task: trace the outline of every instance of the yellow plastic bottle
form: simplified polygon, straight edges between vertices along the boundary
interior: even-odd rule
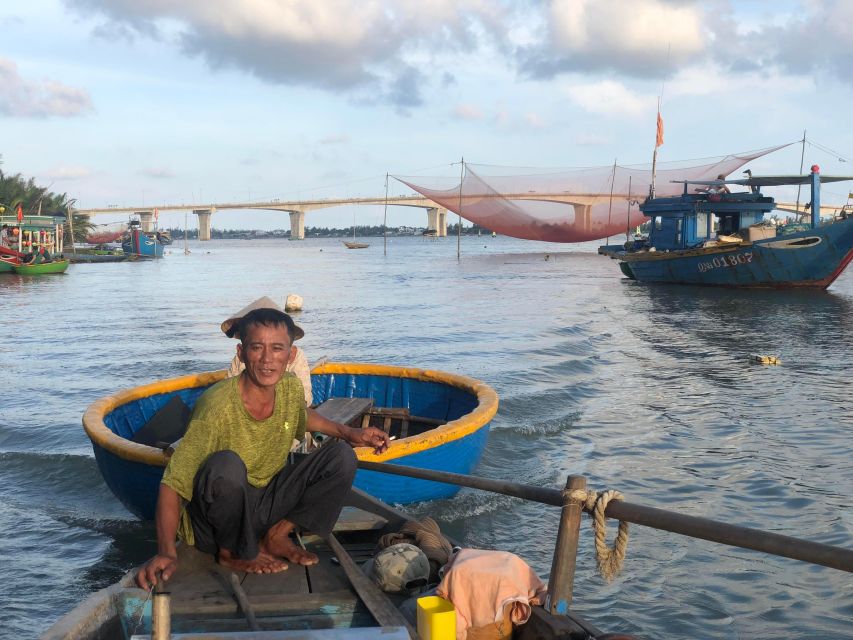
[[[421,640],[454,640],[456,636],[456,617],[454,605],[449,601],[437,596],[426,596],[417,599],[417,630]]]

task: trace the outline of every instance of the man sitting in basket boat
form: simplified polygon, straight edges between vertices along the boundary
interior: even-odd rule
[[[356,458],[351,446],[371,446],[379,454],[388,447],[388,435],[376,428],[356,429],[325,419],[314,411],[309,422],[302,383],[285,369],[295,353],[293,341],[305,335],[288,314],[277,308],[257,308],[234,320],[241,340],[236,351],[246,368],[240,375],[220,381],[205,392],[197,402],[187,431],[167,466],[160,486],[156,514],[158,553],[137,573],[137,584],[144,589],[156,583],[158,570],[167,581],[177,568],[176,537],[200,550],[217,556],[218,562],[235,570],[256,573],[274,573],[286,569],[289,562],[304,565],[317,564],[317,556],[295,545],[289,536],[297,526],[325,536],[330,533],[354,478]],[[332,440],[297,462],[286,462],[295,441],[305,437],[306,428],[343,440]]]

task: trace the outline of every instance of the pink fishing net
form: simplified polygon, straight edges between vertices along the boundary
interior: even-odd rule
[[[460,188],[459,178],[443,177],[393,176],[398,180],[439,205],[487,229],[516,238],[557,242],[582,242],[617,235],[646,221],[637,204],[647,197],[652,180],[652,165],[610,166],[548,171],[466,163],[464,177]],[[719,174],[728,175],[750,161],[786,146],[782,145],[756,151],[690,161],[657,163],[655,195],[674,195],[683,191],[683,185],[670,181],[715,179]]]

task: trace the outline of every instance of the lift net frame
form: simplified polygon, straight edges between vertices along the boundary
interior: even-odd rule
[[[652,165],[615,165],[557,170],[527,168],[465,163],[461,186],[459,177],[397,176],[393,177],[435,203],[486,229],[515,238],[565,243],[591,241],[623,233],[647,220],[636,205],[649,195],[652,178]],[[672,180],[712,180],[720,175],[727,176],[752,160],[782,148],[788,144],[759,150],[697,160],[657,163],[655,196],[677,195],[685,188]]]

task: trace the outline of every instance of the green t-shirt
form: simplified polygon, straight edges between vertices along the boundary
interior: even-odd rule
[[[264,420],[256,420],[247,411],[242,401],[238,385],[240,376],[222,380],[203,393],[196,403],[187,431],[171,458],[163,475],[162,482],[177,492],[182,499],[188,502],[192,499],[194,479],[199,468],[213,452],[231,450],[238,454],[246,465],[249,483],[256,487],[264,487],[285,465],[294,440],[300,440],[304,437],[307,419],[306,406],[301,382],[292,374],[287,372],[277,384],[275,405],[271,416]],[[188,513],[184,507],[178,532],[179,537],[190,545],[194,544],[194,537]]]

